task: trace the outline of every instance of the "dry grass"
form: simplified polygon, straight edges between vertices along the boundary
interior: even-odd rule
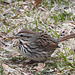
[[[42,4],[37,8],[34,8],[34,1],[32,0],[28,0],[24,1],[20,0],[17,0],[13,2],[15,3],[5,3],[2,1],[0,1],[0,41],[4,42],[7,46],[4,45],[0,43],[0,71],[1,75],[6,75],[10,74],[15,75],[26,75],[24,74],[30,75],[28,74],[37,75],[74,75],[75,73],[75,51],[74,53],[75,47],[75,39],[71,39],[68,41],[64,42],[60,44],[61,48],[56,50],[56,51],[50,58],[48,64],[47,62],[44,68],[40,70],[36,70],[34,65],[26,65],[24,68],[23,63],[27,59],[21,55],[18,51],[18,48],[16,47],[15,46],[17,42],[16,41],[18,40],[11,40],[6,37],[11,36],[12,36],[20,31],[20,30],[25,29],[36,31],[42,30],[49,34],[53,37],[58,38],[63,35],[67,35],[75,32],[75,2],[72,0],[42,0]],[[3,38],[7,38],[8,39],[3,39]]]

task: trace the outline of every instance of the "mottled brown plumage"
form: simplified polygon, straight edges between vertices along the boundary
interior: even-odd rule
[[[52,38],[49,34],[48,36],[47,34],[42,32],[42,33],[31,31],[23,31],[19,32],[16,36],[19,40],[19,42],[18,46],[21,53],[26,57],[31,60],[42,62],[46,61],[48,57],[50,57],[53,52],[54,52],[56,48],[60,48],[58,45],[59,43],[66,40],[71,38],[75,38],[75,34],[72,34],[61,38],[57,39]]]

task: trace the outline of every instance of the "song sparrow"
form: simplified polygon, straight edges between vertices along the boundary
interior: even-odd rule
[[[53,53],[56,48],[60,48],[58,45],[59,43],[63,41],[68,39],[73,38],[75,37],[75,34],[72,34],[61,38],[57,39],[52,38],[51,36],[43,32],[39,33],[41,32],[27,31],[20,31],[19,33],[15,35],[17,39],[18,38],[19,39],[19,43],[18,46],[21,53],[26,57],[31,60],[42,62],[46,61],[49,56]]]

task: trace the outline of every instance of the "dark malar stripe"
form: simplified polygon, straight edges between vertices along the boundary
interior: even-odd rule
[[[19,40],[19,42],[22,46],[24,44]]]

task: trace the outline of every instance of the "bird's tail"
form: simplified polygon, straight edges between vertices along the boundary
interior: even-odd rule
[[[75,38],[75,33],[73,34],[71,34],[58,39],[58,42],[61,42],[71,38]]]

